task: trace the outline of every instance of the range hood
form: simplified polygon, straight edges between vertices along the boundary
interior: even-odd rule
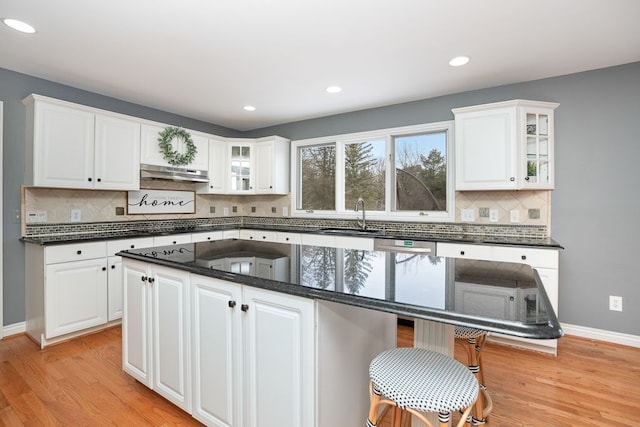
[[[143,180],[159,179],[177,181],[200,182],[208,182],[208,172],[205,170],[191,169],[182,167],[164,166],[141,164],[140,167],[140,179]]]

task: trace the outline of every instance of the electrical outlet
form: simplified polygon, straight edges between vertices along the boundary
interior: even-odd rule
[[[498,222],[498,210],[496,209],[490,209],[489,214],[489,221],[492,222]]]
[[[80,222],[81,220],[81,210],[79,209],[72,209],[71,212],[71,222]]]
[[[475,219],[475,213],[474,209],[461,209],[461,221],[466,222],[473,222]]]
[[[288,215],[288,206],[287,208],[286,206],[282,208],[282,215],[283,217],[287,217]]]
[[[620,296],[609,296],[609,310],[616,311],[622,311],[622,302],[623,298]]]
[[[46,223],[47,221],[47,212],[45,211],[28,211],[26,214],[26,223]]]
[[[229,217],[229,209],[228,207],[224,207],[223,210],[223,216],[227,217],[228,215]]]
[[[519,210],[511,210],[510,213],[510,222],[513,223],[519,223],[520,221],[520,219]]]

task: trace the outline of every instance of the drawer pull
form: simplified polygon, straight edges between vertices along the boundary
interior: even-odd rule
[[[522,255],[521,258],[522,260],[526,260],[527,259],[526,255]]]
[[[247,304],[242,304],[241,306],[241,310],[244,312],[248,311],[249,307]]]
[[[106,267],[102,267],[102,271],[106,271]]]
[[[131,244],[133,245],[130,245],[131,250],[132,249],[135,248],[135,245]]]
[[[460,255],[465,255],[465,251],[460,251]]]
[[[229,308],[234,308],[236,305],[236,301],[231,300],[227,302],[229,303],[228,304]]]
[[[77,250],[76,254],[77,252],[77,255],[81,255],[82,253],[82,251],[81,250]]]
[[[145,276],[141,276],[141,280],[144,282],[146,282],[148,278]]]
[[[116,266],[115,265],[111,265],[111,268],[114,269],[115,269]]]

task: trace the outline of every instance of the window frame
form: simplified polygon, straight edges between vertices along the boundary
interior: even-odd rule
[[[376,220],[405,221],[422,222],[453,222],[455,218],[455,197],[454,120],[423,124],[391,128],[298,140],[291,141],[291,213],[292,217],[338,219],[357,219],[361,214],[351,210],[342,210],[338,207],[344,206],[345,187],[344,178],[344,145],[375,139],[383,139],[385,143],[386,158],[385,183],[385,211],[366,210],[367,219]],[[447,193],[447,205],[445,211],[391,211],[392,203],[392,194],[389,190],[395,181],[393,174],[395,167],[395,149],[393,145],[394,138],[419,134],[437,132],[446,132]],[[301,147],[335,145],[336,154],[335,187],[335,210],[306,210],[296,208],[301,196],[300,178],[301,174],[301,159],[298,152]]]

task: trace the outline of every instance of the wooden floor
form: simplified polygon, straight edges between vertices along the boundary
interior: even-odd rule
[[[0,342],[0,426],[184,426],[199,425],[191,417],[123,373],[121,369],[121,335],[119,327],[41,350],[24,335],[6,338]],[[487,385],[494,401],[494,410],[488,420],[488,426],[640,426],[640,349],[609,344],[572,337],[565,337],[559,341],[559,354],[558,358],[488,343],[482,352]],[[399,346],[411,346],[412,328],[399,327]],[[388,419],[378,425],[389,426]],[[464,354],[456,348],[456,356]]]

